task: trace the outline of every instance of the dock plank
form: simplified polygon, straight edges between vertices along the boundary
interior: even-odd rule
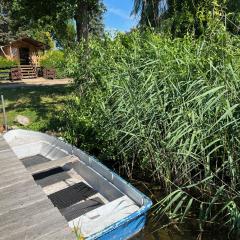
[[[17,157],[10,147],[0,134],[0,216],[0,240],[7,240],[26,239],[30,240],[41,239],[47,239],[51,240],[55,239],[68,240],[73,240],[75,237],[68,225],[66,221],[57,208],[55,208],[42,189],[34,180],[31,174]]]

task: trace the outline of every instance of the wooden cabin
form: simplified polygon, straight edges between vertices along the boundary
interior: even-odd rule
[[[19,65],[32,65],[39,66],[40,54],[42,52],[49,48],[48,45],[45,44],[39,41],[33,39],[29,37],[23,37],[9,43],[7,43],[3,46],[0,46],[0,56],[5,57],[12,60],[16,60],[17,61]]]

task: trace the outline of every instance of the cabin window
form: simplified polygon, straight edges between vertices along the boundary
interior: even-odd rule
[[[16,58],[18,54],[18,49],[14,47],[12,49],[12,53],[13,57],[15,57]]]

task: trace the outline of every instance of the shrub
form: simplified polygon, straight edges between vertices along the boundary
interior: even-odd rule
[[[0,68],[8,68],[13,67],[18,65],[17,61],[11,60],[8,59],[0,56]]]
[[[42,57],[40,62],[40,66],[46,68],[52,68],[56,69],[56,77],[59,78],[63,78],[67,77],[67,75],[65,65],[65,55],[63,51],[59,50],[53,50],[45,53]]]
[[[141,33],[137,31],[127,34],[119,34],[115,39],[91,40],[89,47],[89,54],[87,58],[81,46],[73,53],[68,65],[69,70],[75,78],[77,88],[76,97],[65,109],[65,119],[69,127],[65,134],[70,141],[98,156],[102,159],[121,162],[130,177],[136,172],[139,178],[139,171],[145,177],[162,185],[165,190],[165,196],[155,210],[158,217],[166,214],[172,219],[180,221],[193,216],[198,219],[200,230],[208,223],[213,223],[228,227],[231,232],[240,232],[240,210],[240,167],[239,163],[240,155],[240,110],[239,101],[240,79],[240,37],[231,36],[220,27],[215,32],[209,31],[206,36],[196,39],[189,37],[173,39],[165,35],[158,35],[150,32]]]

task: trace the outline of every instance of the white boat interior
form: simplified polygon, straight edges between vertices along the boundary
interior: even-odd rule
[[[15,130],[9,132],[4,135],[5,139],[17,156],[32,175],[37,184],[41,186],[44,191],[52,202],[59,210],[68,222],[69,226],[80,232],[85,238],[102,231],[113,224],[139,210],[144,204],[146,200],[143,195],[117,175],[112,172],[98,161],[82,151],[54,137],[49,136],[45,134],[22,130]]]

